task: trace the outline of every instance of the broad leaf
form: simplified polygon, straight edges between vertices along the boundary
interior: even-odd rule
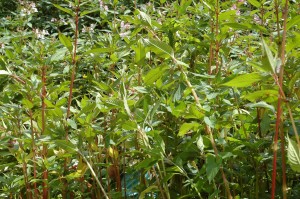
[[[248,2],[257,8],[260,8],[261,7],[261,3],[257,2],[259,1],[253,0],[248,0]]]
[[[191,123],[185,123],[182,125],[181,126],[179,131],[178,136],[183,136],[191,130],[194,131],[196,131],[200,125],[199,123],[193,122]]]
[[[174,58],[174,52],[172,48],[172,47],[161,41],[153,39],[144,39],[144,42],[149,45],[154,47],[154,49],[158,55],[162,54],[170,56],[170,57]]]
[[[217,158],[213,155],[209,154],[207,154],[206,161],[206,171],[207,177],[210,183],[213,179],[214,179],[218,172],[221,166],[222,160],[221,158]]]
[[[288,143],[288,147],[287,152],[288,160],[289,160],[288,162],[292,169],[297,172],[300,173],[300,150],[296,142],[291,139],[288,137],[287,136]]]

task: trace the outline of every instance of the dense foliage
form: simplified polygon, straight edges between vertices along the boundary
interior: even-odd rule
[[[139,1],[98,0],[8,1],[1,0],[0,5],[2,10],[0,30],[0,189],[1,198],[199,198],[298,198],[300,194],[300,144],[298,135],[300,124],[300,61],[299,57],[300,37],[300,4],[295,1],[238,0],[222,1],[165,0]]]

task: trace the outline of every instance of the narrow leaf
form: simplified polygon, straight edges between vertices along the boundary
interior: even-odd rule
[[[59,39],[62,44],[70,51],[71,54],[73,49],[73,48],[72,44],[71,39],[65,36],[64,34],[60,33],[59,34]]]
[[[245,87],[250,86],[254,83],[259,81],[263,78],[260,74],[256,73],[248,73],[250,74],[246,74],[240,75],[227,82],[223,84],[224,86],[237,87]]]
[[[262,42],[265,55],[263,57],[263,61],[262,59],[263,64],[267,65],[265,66],[268,70],[268,72],[270,72],[275,73],[276,65],[277,65],[276,62],[277,62],[275,58],[274,58],[270,49],[264,40],[263,38],[262,41]]]
[[[298,15],[294,17],[287,23],[287,30],[288,30],[295,25],[299,24],[300,22],[300,15]]]
[[[57,4],[53,4],[55,7],[63,11],[64,12],[68,13],[69,14],[74,17],[75,15],[75,13],[71,10],[67,8],[61,7],[61,6]]]

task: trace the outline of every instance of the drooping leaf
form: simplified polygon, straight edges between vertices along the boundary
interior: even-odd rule
[[[211,154],[207,154],[206,161],[206,171],[207,177],[210,183],[213,179],[214,179],[218,172],[220,168],[222,161],[222,159],[221,158],[217,158],[213,155]]]
[[[259,81],[262,80],[263,77],[258,73],[250,73],[248,74],[243,74],[236,77],[223,84],[224,86],[237,87],[246,87],[250,86],[254,83]]]
[[[289,160],[288,162],[292,169],[297,172],[300,173],[300,150],[296,142],[291,139],[287,136],[288,144],[287,152],[288,160]]]
[[[262,41],[262,45],[264,50],[264,54],[262,58],[262,64],[265,66],[263,66],[268,72],[275,73],[275,71],[277,63],[276,64],[277,60],[273,57],[273,55],[269,47],[264,40],[263,38]]]
[[[203,153],[205,146],[203,141],[203,137],[200,135],[197,141],[197,146],[201,153],[202,151]]]

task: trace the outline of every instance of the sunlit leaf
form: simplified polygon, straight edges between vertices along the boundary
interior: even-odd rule
[[[300,15],[298,15],[294,16],[291,20],[290,19],[286,26],[287,31],[288,30],[295,25],[298,25],[300,22]]]
[[[154,47],[157,51],[157,53],[161,53],[167,55],[171,57],[174,57],[174,52],[172,48],[172,47],[161,41],[153,39],[144,39],[144,42],[149,45]]]
[[[254,0],[248,0],[248,2],[257,8],[261,7],[261,5],[258,1]]]
[[[259,81],[262,80],[263,77],[258,73],[249,73],[247,74],[243,74],[236,77],[223,84],[224,86],[237,87],[246,87],[250,86],[254,83]]]

